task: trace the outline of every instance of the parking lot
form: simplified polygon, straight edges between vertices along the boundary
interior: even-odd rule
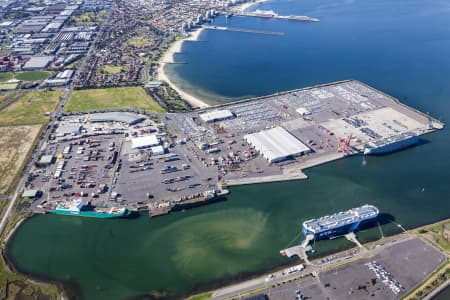
[[[292,279],[281,284],[275,284],[270,281],[266,283],[266,289],[264,293],[270,299],[284,300],[297,299],[316,299],[320,300],[331,299],[353,299],[357,300],[366,299],[377,300],[398,299],[408,291],[418,284],[446,260],[446,256],[419,238],[415,237],[403,240],[384,247],[380,250],[374,249],[378,252],[373,258],[357,261],[335,269],[319,273],[318,277],[310,276]],[[390,286],[399,286],[398,291]]]
[[[434,270],[445,260],[445,256],[418,238],[415,238],[384,249],[373,259],[356,262],[341,268],[325,273],[320,274],[321,281],[326,289],[334,299],[397,299],[424,279],[429,274]],[[365,264],[375,262],[389,274],[391,279],[399,283],[401,287],[398,295],[391,289],[387,281],[383,283],[383,278],[377,278],[376,273]]]
[[[109,206],[126,206],[132,209],[143,207],[148,203],[156,201],[178,201],[201,197],[205,191],[216,190],[217,170],[193,158],[190,147],[184,143],[175,143],[165,131],[165,127],[150,120],[126,114],[113,115],[113,121],[103,120],[101,115],[94,116],[102,122],[90,122],[93,117],[85,116],[68,117],[60,122],[43,154],[53,157],[53,162],[34,172],[28,187],[42,191],[44,195],[32,205],[34,210],[52,209],[60,203],[80,198],[98,207]],[[152,147],[140,148],[133,148],[133,139],[140,136],[146,136],[150,134],[157,135],[164,153],[153,153]]]

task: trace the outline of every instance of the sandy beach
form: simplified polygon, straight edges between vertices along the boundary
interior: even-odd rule
[[[160,81],[164,81],[168,83],[173,89],[177,91],[180,96],[194,107],[205,108],[203,107],[208,107],[212,106],[200,99],[184,91],[173,83],[165,72],[164,69],[165,64],[174,62],[174,54],[181,52],[183,43],[185,41],[197,41],[204,28],[199,28],[192,32],[191,32],[189,37],[175,41],[164,54],[160,60],[159,67],[157,73],[157,79]],[[266,0],[258,0],[256,1],[250,1],[236,6],[231,9],[234,11],[244,11],[252,6],[268,1]]]
[[[231,11],[237,11],[241,12],[246,10],[255,5],[263,3],[269,1],[267,0],[259,0],[255,1],[251,1],[247,2],[237,5],[231,9],[233,10]]]
[[[184,41],[197,41],[204,28],[200,28],[191,33],[189,37],[175,41],[164,54],[160,61],[158,72],[158,80],[167,82],[173,89],[177,91],[180,96],[194,107],[201,107],[199,108],[209,107],[210,105],[198,98],[184,91],[174,84],[167,75],[164,70],[165,63],[174,63],[174,54],[180,52]]]

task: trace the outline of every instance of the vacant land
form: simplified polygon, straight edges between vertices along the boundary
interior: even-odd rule
[[[28,82],[39,81],[45,80],[46,79],[50,77],[54,73],[47,71],[27,71],[25,72],[10,72],[0,73],[0,83],[5,82],[9,81],[7,80],[15,79]]]
[[[420,234],[429,240],[435,243],[439,246],[446,251],[450,252],[450,220],[444,221],[417,229],[412,232]]]
[[[66,111],[82,111],[112,108],[121,108],[142,109],[157,112],[164,112],[162,107],[140,87],[126,87],[122,88],[93,89],[85,90],[79,90],[73,91],[69,100],[65,108]]]
[[[0,193],[7,193],[16,176],[20,170],[34,141],[38,134],[42,125],[27,125],[23,126],[14,126],[0,127]]]
[[[136,47],[143,47],[148,45],[149,43],[148,39],[147,39],[143,37],[136,36],[131,38],[127,41],[127,43],[128,45]]]
[[[63,90],[54,90],[52,91],[38,91],[14,93],[9,93],[5,94],[0,97],[0,104],[11,100],[12,96],[15,101],[10,104],[5,108],[0,111],[0,126],[20,125],[43,124],[49,121],[49,117],[45,116],[45,112],[52,112],[56,107],[59,100],[63,95]]]
[[[19,83],[5,83],[1,84],[0,82],[0,90],[4,91],[8,91],[15,90],[17,88],[18,84]]]

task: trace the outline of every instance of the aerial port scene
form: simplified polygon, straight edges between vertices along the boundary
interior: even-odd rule
[[[247,300],[362,299],[450,299],[450,226],[448,136],[450,77],[449,45],[450,11],[446,1],[411,1],[249,0],[99,0],[0,0],[0,235],[2,255],[0,259],[0,299],[93,299],[97,300],[148,299],[243,299]]]

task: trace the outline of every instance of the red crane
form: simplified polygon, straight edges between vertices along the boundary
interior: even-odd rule
[[[336,137],[338,142],[338,152],[342,152],[346,155],[347,155],[351,152],[351,148],[350,143],[352,136],[352,134],[351,134],[345,139],[338,137]]]

